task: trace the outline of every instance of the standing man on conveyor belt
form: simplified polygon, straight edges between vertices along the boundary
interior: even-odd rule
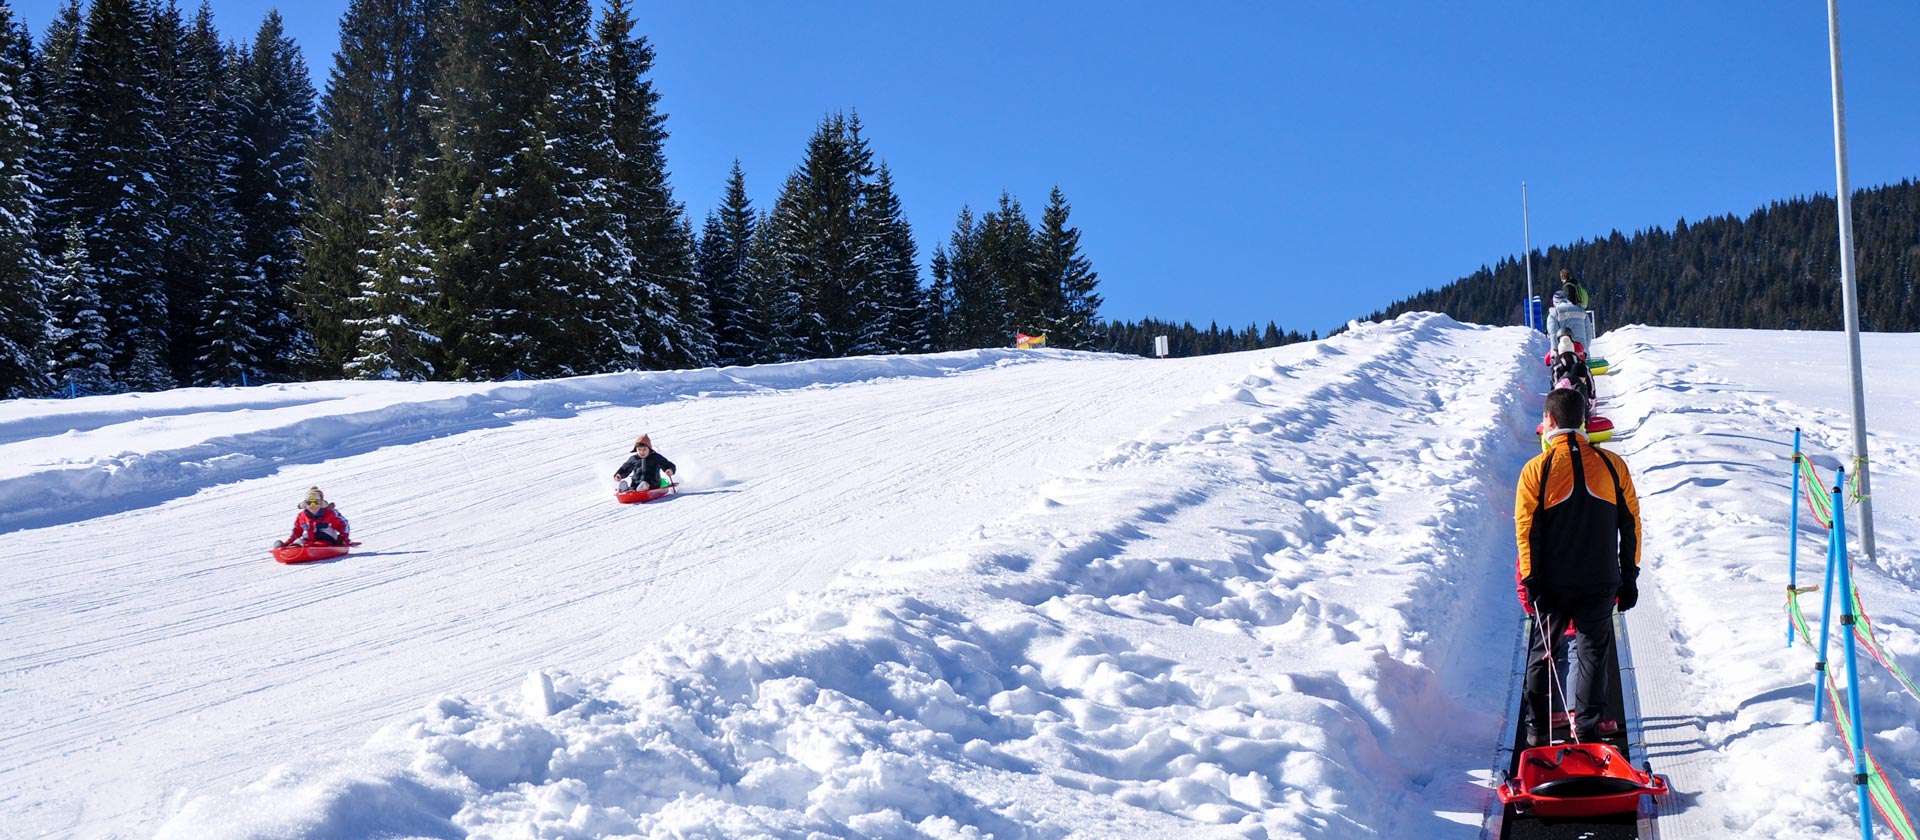
[[[1597,740],[1608,689],[1608,674],[1601,668],[1614,642],[1611,619],[1616,604],[1623,613],[1637,603],[1641,524],[1637,496],[1625,460],[1588,442],[1581,428],[1587,413],[1586,398],[1576,390],[1561,387],[1546,395],[1545,415],[1547,449],[1524,466],[1516,489],[1515,518],[1521,603],[1540,620],[1529,623],[1529,651],[1524,685],[1527,746],[1545,745],[1551,737],[1548,664],[1554,639],[1562,637],[1571,623],[1578,642],[1573,676],[1580,693],[1572,705],[1576,739],[1583,742]]]

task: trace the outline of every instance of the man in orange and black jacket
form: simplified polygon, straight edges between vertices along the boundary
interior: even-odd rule
[[[1597,740],[1609,683],[1602,666],[1614,642],[1611,619],[1615,604],[1623,612],[1636,605],[1641,534],[1639,504],[1627,465],[1618,455],[1590,445],[1581,429],[1588,412],[1585,397],[1571,388],[1554,389],[1546,398],[1547,449],[1524,466],[1516,490],[1515,517],[1521,602],[1539,620],[1530,624],[1525,691],[1528,746],[1546,744],[1551,732],[1548,690],[1551,647],[1546,640],[1560,640],[1571,623],[1579,645],[1573,680],[1579,688],[1573,717],[1579,740]]]

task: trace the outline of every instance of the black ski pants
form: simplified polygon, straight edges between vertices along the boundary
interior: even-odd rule
[[[1578,640],[1577,655],[1571,664],[1574,670],[1573,681],[1579,695],[1573,699],[1574,724],[1578,732],[1590,736],[1597,731],[1605,710],[1610,675],[1603,668],[1614,643],[1612,620],[1614,596],[1609,594],[1536,607],[1536,621],[1529,623],[1529,647],[1524,686],[1528,727],[1541,732],[1549,732],[1552,711],[1568,709],[1567,698],[1562,696],[1566,675],[1561,673],[1558,680],[1550,680],[1549,669],[1554,648],[1564,646],[1564,636],[1570,623]],[[1553,683],[1553,696],[1549,702],[1549,683]]]

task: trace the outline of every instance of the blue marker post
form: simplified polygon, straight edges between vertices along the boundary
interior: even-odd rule
[[[1830,526],[1824,582],[1821,589],[1822,601],[1822,616],[1815,673],[1815,723],[1823,721],[1824,709],[1823,696],[1827,665],[1828,643],[1832,611],[1832,598],[1837,562],[1837,553],[1844,550],[1837,537],[1836,526],[1841,515],[1835,510]],[[1836,485],[1841,484],[1841,479],[1836,477]]]
[[[1857,791],[1862,840],[1870,840],[1872,833],[1869,806],[1870,796],[1864,756],[1863,727],[1859,702],[1858,676],[1854,631],[1855,617],[1852,607],[1852,590],[1849,564],[1846,551],[1846,530],[1844,524],[1844,468],[1837,474],[1832,492],[1834,531],[1834,542],[1837,547],[1835,563],[1838,567],[1839,596],[1842,607],[1842,632],[1846,639],[1845,656],[1848,671],[1847,698],[1855,782]]]
[[[1790,600],[1794,597],[1797,584],[1797,553],[1798,533],[1797,528],[1801,454],[1801,430],[1797,426],[1795,430],[1792,463],[1792,491],[1790,497],[1790,535],[1789,558],[1790,578],[1788,590]],[[1788,618],[1787,645],[1791,649],[1795,636],[1793,618],[1790,612]]]

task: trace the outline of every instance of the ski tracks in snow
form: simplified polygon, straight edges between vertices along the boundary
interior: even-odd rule
[[[1511,480],[1534,445],[1530,418],[1538,409],[1528,332],[1460,326],[1441,316],[1411,315],[1321,342],[1273,351],[1243,376],[1088,465],[1021,493],[1023,508],[983,522],[965,538],[925,540],[918,549],[873,552],[827,587],[727,629],[682,628],[610,672],[549,672],[557,699],[536,709],[512,693],[478,703],[452,696],[380,732],[360,758],[289,767],[230,795],[195,800],[162,835],[255,837],[291,825],[318,835],[347,826],[430,835],[771,834],[978,836],[1475,836],[1486,790],[1473,782],[1498,728],[1511,631],[1511,600]],[[925,469],[963,482],[983,440],[954,428],[955,451],[936,446],[856,479],[861,486],[915,488],[904,474]],[[754,492],[797,501],[807,484],[754,482]],[[794,437],[815,440],[821,429],[799,426]]]
[[[10,634],[0,661],[0,712],[13,723],[0,742],[18,761],[0,769],[0,810],[27,833],[71,830],[83,836],[143,833],[176,809],[179,797],[223,789],[302,756],[348,750],[377,726],[451,689],[483,697],[512,688],[532,668],[607,668],[679,622],[719,628],[811,591],[856,559],[901,554],[1016,510],[1037,483],[1076,467],[1201,393],[1242,362],[1218,359],[1155,361],[1079,354],[981,351],[899,359],[846,359],[747,369],[607,376],[520,385],[396,386],[335,382],[294,390],[330,395],[331,404],[293,399],[295,416],[261,418],[255,405],[173,406],[151,438],[125,423],[107,423],[136,454],[99,460],[58,440],[16,441],[10,451],[48,454],[39,473],[24,469],[0,495],[43,491],[62,524],[0,532],[0,622]],[[307,485],[320,484],[348,513],[362,548],[339,562],[280,567],[266,556],[266,543],[284,534]],[[643,506],[614,505],[611,472],[643,430],[680,464],[692,493]],[[111,490],[68,498],[75,469],[112,482],[136,480],[124,466],[137,460],[165,479],[149,504]],[[284,451],[285,458],[226,474],[159,467],[229,446]],[[411,424],[391,437],[367,437],[383,418]],[[705,489],[706,463],[736,478]],[[136,401],[128,394],[79,406]],[[433,397],[407,404],[394,391]],[[1116,392],[1141,402],[1115,405]]]

